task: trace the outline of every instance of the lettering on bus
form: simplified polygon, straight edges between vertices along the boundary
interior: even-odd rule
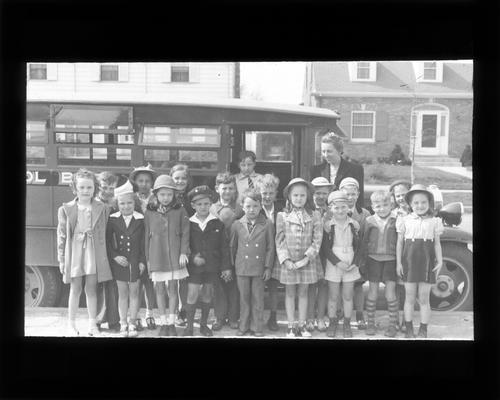
[[[36,185],[53,186],[62,185],[66,186],[71,182],[72,176],[72,172],[66,171],[60,171],[62,172],[54,171],[40,171],[26,170],[26,185]]]

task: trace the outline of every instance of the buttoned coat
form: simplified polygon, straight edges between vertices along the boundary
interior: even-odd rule
[[[275,247],[274,228],[273,223],[260,213],[255,220],[255,225],[250,233],[247,225],[249,221],[246,214],[238,220],[234,221],[231,227],[230,239],[231,259],[235,265],[236,275],[241,276],[262,276],[265,268],[269,268],[272,271],[275,255]]]
[[[178,204],[171,208],[164,214],[154,210],[147,209],[145,213],[145,252],[149,272],[171,272],[182,269],[179,263],[180,254],[189,255],[189,231],[190,225],[186,210]]]
[[[276,253],[281,266],[280,282],[285,284],[308,283],[313,283],[322,278],[321,273],[322,269],[320,264],[319,255],[323,234],[323,226],[322,219],[318,211],[313,211],[311,215],[304,213],[303,222],[303,226],[294,212],[283,211],[277,214],[276,231]],[[293,262],[301,260],[305,256],[309,257],[309,263],[305,266],[297,270],[289,271],[285,268],[283,264],[285,260],[289,259]]]
[[[219,219],[209,220],[203,232],[196,222],[190,221],[190,253],[188,271],[191,274],[197,274],[205,272],[217,272],[230,269],[230,263],[229,240],[225,226]],[[195,254],[200,254],[205,260],[205,264],[201,266],[196,266],[193,261]]]
[[[75,199],[62,205],[58,210],[57,242],[58,256],[58,262],[64,264],[63,277],[63,282],[66,284],[71,283],[71,273],[72,245],[74,231],[77,224],[78,214],[78,205],[76,197]],[[101,202],[93,199],[91,203],[91,216],[92,226],[91,233],[93,237],[97,279],[98,283],[113,279],[107,255],[105,238],[106,226],[109,213],[108,207]]]
[[[124,219],[120,212],[112,213],[108,220],[106,231],[106,237],[107,251],[114,279],[124,281],[135,282],[139,277],[139,263],[146,265],[145,248],[145,236],[144,217],[141,213],[134,211],[128,227],[127,227]],[[129,262],[129,267],[123,267],[113,259],[117,256],[124,256]]]
[[[357,180],[359,184],[359,196],[356,203],[358,210],[362,209],[364,202],[364,171],[362,166],[348,161],[343,158],[341,159],[334,182],[334,186],[333,190],[337,190],[342,180],[347,177],[351,177]],[[310,172],[310,178],[311,180],[317,177],[325,177],[330,183],[330,164],[325,161],[320,164],[312,166]]]

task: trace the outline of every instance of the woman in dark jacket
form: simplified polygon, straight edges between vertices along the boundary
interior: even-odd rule
[[[337,190],[342,179],[349,177],[356,179],[359,183],[359,188],[360,194],[356,203],[356,207],[360,210],[363,206],[364,194],[364,171],[362,166],[353,163],[346,160],[342,157],[343,149],[343,145],[342,138],[336,135],[332,132],[328,132],[321,138],[321,154],[323,159],[322,163],[311,167],[310,174],[310,180],[321,176],[326,178],[330,182],[334,184],[333,190]]]

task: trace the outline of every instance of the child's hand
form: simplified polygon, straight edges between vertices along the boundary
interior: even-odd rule
[[[146,268],[144,264],[140,262],[139,265],[140,276],[141,275],[142,275],[144,271]]]
[[[268,281],[271,277],[271,270],[269,268],[265,268],[264,272],[262,277],[264,281]]]
[[[350,264],[352,265],[348,265],[346,271],[347,273],[347,271],[351,271],[352,269],[356,267],[356,265],[354,264]]]
[[[443,265],[442,260],[441,262],[437,262],[435,267],[431,270],[436,273],[436,276],[438,276]]]
[[[60,273],[63,274],[64,274],[65,265],[64,263],[60,263],[59,265]]]
[[[295,270],[296,268],[295,262],[294,264],[290,259],[286,259],[284,263],[285,267],[289,270]]]
[[[194,256],[193,260],[193,264],[194,262],[195,266],[201,267],[201,266],[205,265],[205,259],[201,256],[202,255],[198,253]]]
[[[304,258],[295,263],[296,269],[302,268],[306,266],[309,262],[309,261],[308,257],[304,257]]]
[[[397,273],[397,274],[401,279],[403,276],[403,267],[401,263],[398,263],[396,267]]]
[[[221,274],[221,278],[226,282],[228,282],[232,280],[232,275],[231,270],[223,270]]]
[[[123,256],[118,256],[114,257],[114,259],[117,263],[123,267],[128,267],[128,263],[129,265],[127,258]]]
[[[344,261],[340,261],[335,265],[339,268],[345,271],[347,271],[348,266],[347,263],[343,262]]]
[[[179,263],[182,268],[186,268],[188,263],[188,258],[185,254],[181,254],[179,258]]]

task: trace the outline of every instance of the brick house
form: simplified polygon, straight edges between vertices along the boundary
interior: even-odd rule
[[[399,144],[406,156],[411,156],[411,147],[415,145],[415,163],[421,165],[447,165],[460,166],[458,160],[467,144],[472,145],[472,124],[473,102],[472,79],[473,63],[437,61],[378,61],[376,62],[307,62],[303,101],[305,105],[332,109],[339,111],[341,118],[339,125],[346,134],[348,141],[345,146],[345,153],[352,159],[370,159],[374,161],[379,157],[388,157],[395,145]],[[319,162],[319,141],[316,137],[316,157]],[[414,144],[410,139],[410,135],[415,138]]]

